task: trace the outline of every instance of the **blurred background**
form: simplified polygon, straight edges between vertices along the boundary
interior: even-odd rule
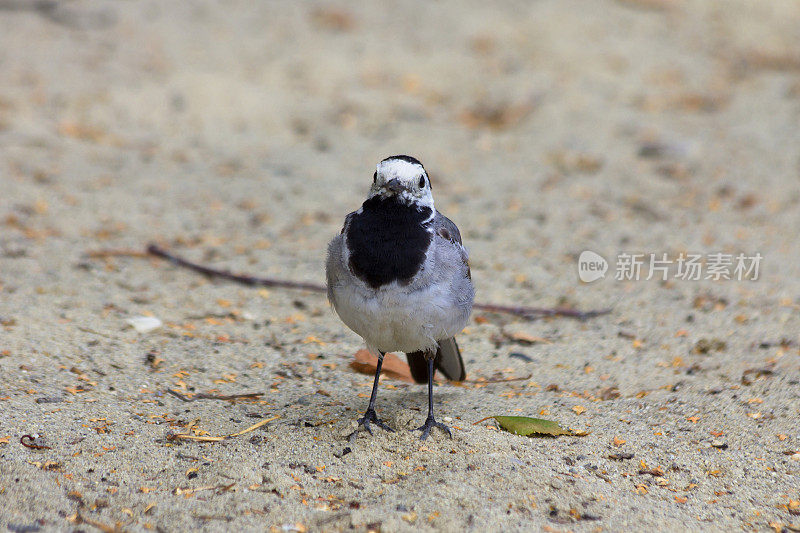
[[[494,241],[491,255],[473,257],[480,269],[501,256],[506,266],[535,264],[530,274],[557,283],[564,261],[587,247],[604,254],[620,251],[739,250],[744,237],[765,250],[797,245],[781,240],[781,227],[796,227],[800,157],[800,4],[795,1],[688,2],[677,0],[482,2],[391,2],[378,5],[328,2],[63,2],[4,0],[0,5],[0,129],[4,213],[26,228],[69,236],[115,237],[132,246],[144,238],[208,240],[219,231],[241,247],[276,246],[283,255],[315,250],[301,258],[300,273],[319,276],[319,250],[346,212],[359,206],[376,161],[400,152],[421,158],[433,176],[438,206],[465,228],[469,242]],[[62,224],[36,222],[43,209],[70,222]],[[768,261],[771,271],[785,273],[786,264]],[[506,227],[510,212],[516,227]]]
[[[399,2],[376,5],[328,2],[64,2],[4,0],[0,5],[0,113],[3,243],[6,256],[28,256],[8,268],[40,274],[93,247],[140,248],[148,241],[201,249],[205,260],[223,259],[235,269],[320,281],[325,244],[340,229],[344,214],[360,206],[377,160],[403,152],[423,160],[432,176],[438,208],[459,223],[472,255],[481,300],[604,307],[630,292],[649,302],[657,283],[580,285],[575,268],[578,253],[589,248],[612,261],[618,252],[763,254],[762,284],[711,284],[730,299],[759,295],[771,301],[798,297],[785,283],[798,277],[800,209],[800,2],[686,2],[678,0],[483,2]],[[687,299],[697,295],[704,283],[669,284]],[[108,266],[107,283],[114,285],[117,265]]]

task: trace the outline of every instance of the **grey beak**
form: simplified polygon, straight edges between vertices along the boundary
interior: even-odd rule
[[[397,193],[401,192],[404,188],[400,181],[396,179],[392,179],[385,183],[384,187],[388,190]]]

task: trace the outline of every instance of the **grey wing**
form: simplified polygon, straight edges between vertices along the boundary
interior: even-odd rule
[[[444,238],[460,245],[462,244],[460,232],[455,223],[437,210],[433,220],[435,231]]]
[[[462,295],[468,302],[471,309],[473,293],[467,250],[463,247],[460,231],[454,222],[437,211],[434,218],[434,231],[442,238],[450,242],[459,255],[463,266],[463,275],[466,279],[462,278],[457,284],[461,289]],[[464,380],[466,376],[465,368],[459,348],[454,338],[439,340],[436,357],[436,368],[442,372],[448,379],[458,381]],[[412,359],[409,355],[409,364]],[[413,376],[419,381],[416,374]]]
[[[460,253],[466,269],[466,275],[471,280],[471,273],[469,267],[468,254],[462,243],[461,233],[455,223],[447,217],[436,211],[433,222],[434,226],[434,230],[438,235],[454,244]]]

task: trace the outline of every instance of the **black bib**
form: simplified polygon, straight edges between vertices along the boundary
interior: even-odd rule
[[[354,274],[374,289],[395,281],[408,284],[425,261],[425,254],[432,240],[432,234],[424,223],[431,215],[431,208],[407,205],[392,197],[384,199],[377,196],[363,202],[362,212],[354,214],[351,219],[346,234],[349,253],[349,265]]]

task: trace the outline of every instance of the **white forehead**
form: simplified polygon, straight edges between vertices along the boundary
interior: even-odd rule
[[[419,164],[400,159],[391,159],[380,162],[377,166],[377,173],[382,176],[387,180],[395,178],[401,180],[409,180],[418,179],[421,175],[425,174],[424,168]]]

